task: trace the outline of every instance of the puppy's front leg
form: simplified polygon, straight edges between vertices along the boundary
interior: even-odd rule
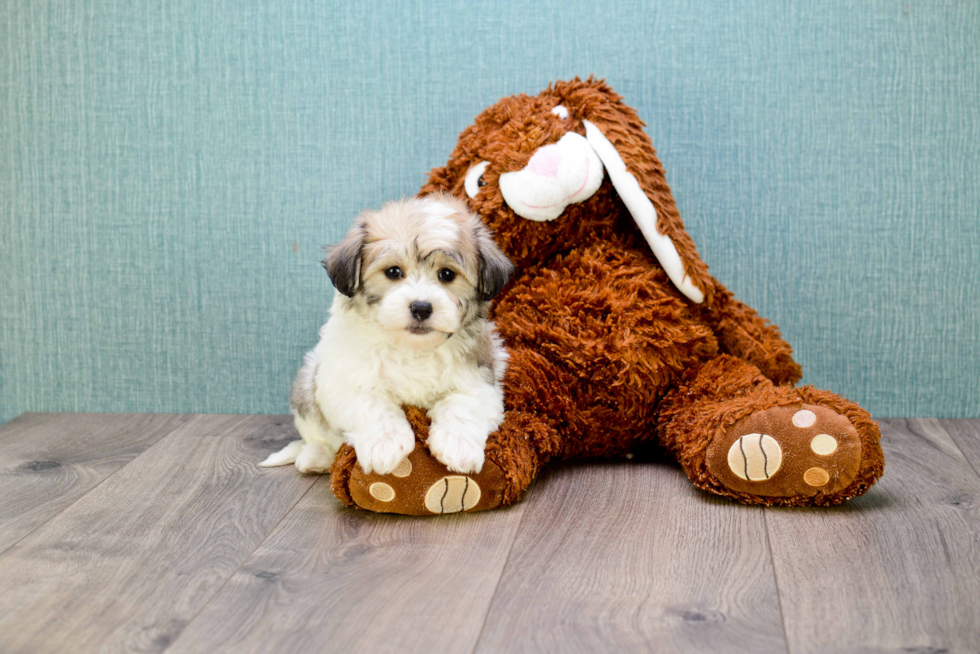
[[[329,414],[328,420],[344,433],[345,441],[354,448],[361,467],[368,473],[389,474],[415,448],[414,432],[401,408],[386,397],[363,392],[331,392],[320,401]]]
[[[482,381],[477,381],[458,389],[435,404],[427,413],[432,421],[427,442],[428,447],[433,456],[452,471],[463,473],[476,473],[481,471],[485,460],[484,452],[488,435],[498,428],[504,417],[502,388]]]

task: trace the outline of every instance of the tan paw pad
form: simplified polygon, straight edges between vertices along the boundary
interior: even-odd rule
[[[801,409],[794,414],[792,418],[792,422],[796,427],[803,428],[811,427],[816,421],[816,416],[814,412],[806,409]]]
[[[819,434],[811,440],[810,445],[811,450],[815,453],[822,456],[827,456],[834,453],[838,447],[838,440],[828,434]]]
[[[460,475],[445,476],[433,484],[425,494],[424,503],[427,510],[436,514],[453,513],[468,510],[476,506],[480,499],[481,493],[479,485],[473,480],[466,476]]]
[[[401,478],[407,477],[411,474],[413,467],[411,462],[407,457],[398,464],[391,474],[396,477]]]
[[[375,482],[369,486],[369,493],[376,499],[382,502],[390,502],[395,498],[396,494],[393,488],[389,485],[383,482]]]
[[[804,480],[809,486],[818,487],[826,485],[830,481],[830,476],[828,472],[822,468],[814,467],[807,470],[804,474]]]
[[[768,479],[779,470],[782,460],[782,451],[776,440],[765,434],[754,433],[741,436],[733,443],[728,452],[728,465],[732,472],[742,480],[751,481],[763,481]]]

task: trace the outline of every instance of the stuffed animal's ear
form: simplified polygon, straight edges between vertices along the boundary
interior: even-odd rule
[[[514,271],[514,265],[498,247],[485,227],[481,226],[476,229],[477,244],[480,262],[480,276],[477,290],[481,301],[489,301],[499,293],[508,282]]]
[[[555,91],[559,93],[566,108],[584,120],[587,139],[599,156],[614,187],[636,222],[657,258],[676,287],[694,303],[712,300],[715,283],[684,226],[666,180],[665,172],[649,137],[644,131],[644,122],[603,82],[591,78],[585,82],[578,81],[555,85]]]
[[[360,281],[361,252],[363,247],[365,235],[362,224],[356,224],[348,233],[342,241],[328,248],[326,257],[322,263],[336,289],[342,294],[351,298],[357,291]]]
[[[439,166],[430,171],[427,181],[422,187],[420,191],[421,196],[437,192],[446,192],[448,193],[452,191],[454,181],[449,170],[446,166]]]

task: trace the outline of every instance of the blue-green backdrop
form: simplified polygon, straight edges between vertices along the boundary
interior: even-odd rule
[[[857,0],[813,3],[748,1],[374,2],[143,0],[5,0],[0,12],[0,421],[26,411],[286,412],[290,378],[326,314],[332,291],[318,263],[321,245],[338,239],[358,210],[416,190],[428,169],[445,161],[461,129],[484,107],[514,92],[536,93],[553,79],[593,73],[606,78],[646,119],[689,230],[716,276],[785,331],[811,383],[851,396],[880,416],[978,416],[980,347],[980,2],[922,3]]]

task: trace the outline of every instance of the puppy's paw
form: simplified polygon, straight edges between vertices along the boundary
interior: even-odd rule
[[[347,440],[354,448],[358,461],[365,473],[389,474],[414,450],[415,442],[414,433],[407,422],[403,425],[393,425],[381,430],[350,433]]]
[[[485,459],[485,446],[488,435],[485,431],[463,423],[436,423],[431,426],[427,444],[431,454],[451,471],[467,474],[481,472]]]
[[[322,443],[305,443],[295,460],[295,466],[299,472],[306,474],[321,474],[329,472],[335,456],[335,452],[326,445]]]

